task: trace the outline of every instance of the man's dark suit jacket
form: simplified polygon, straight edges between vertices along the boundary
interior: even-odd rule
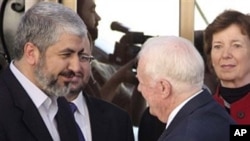
[[[83,94],[86,99],[87,104],[89,112],[92,136],[92,141],[134,141],[134,137],[131,119],[130,118],[127,112],[110,103],[104,101],[89,95]]]
[[[163,132],[166,127],[166,123],[161,122],[156,116],[151,115],[149,111],[149,107],[147,107],[144,111],[141,117],[139,126],[138,131],[138,141],[157,141],[157,140]]]
[[[230,133],[229,128],[230,130],[230,124],[236,124],[222,106],[218,105],[218,104],[212,97],[206,89],[202,93],[196,96],[184,105],[174,118],[167,129],[162,134],[158,141],[229,141]]]
[[[8,67],[0,76],[0,114],[1,112],[0,121],[0,141],[51,141],[53,140],[48,131],[47,128],[34,104],[30,98],[21,85]],[[93,141],[134,141],[134,139],[131,121],[127,113],[114,105],[92,97],[85,95],[88,107],[90,118],[92,134]],[[77,141],[78,136],[76,130],[72,115],[69,108],[67,101],[63,97],[58,99],[59,110],[56,118],[58,121],[58,128],[60,135],[62,141]]]
[[[24,89],[8,67],[8,68],[1,73],[0,78],[0,114],[1,112],[0,119],[0,141],[53,141],[53,140],[47,128],[40,115],[38,110]],[[78,140],[76,128],[74,121],[73,116],[70,112],[69,106],[65,98],[58,98],[58,105],[59,109],[56,118],[58,122],[58,128],[61,140],[62,141],[76,141]]]

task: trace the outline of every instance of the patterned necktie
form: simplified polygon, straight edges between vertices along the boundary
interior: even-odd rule
[[[83,134],[78,124],[77,123],[76,121],[77,132],[78,132],[79,141],[85,141],[84,135]],[[69,102],[70,107],[73,114],[73,117],[76,110],[77,110],[77,106],[73,103]]]

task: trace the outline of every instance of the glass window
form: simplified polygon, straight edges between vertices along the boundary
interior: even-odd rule
[[[120,23],[125,27],[129,28],[129,31],[136,32],[142,32],[146,35],[156,36],[159,35],[178,35],[179,27],[178,28],[179,22],[179,2],[176,0],[95,0],[97,6],[96,9],[101,18],[98,28],[99,30],[99,34],[98,38],[95,43],[98,47],[102,48],[105,52],[109,53],[113,53],[115,42],[119,40],[124,33],[117,31],[111,30],[110,26],[113,21],[116,21]]]
[[[107,53],[113,53],[115,44],[115,42],[120,40],[124,33],[117,31],[111,30],[110,26],[112,22],[116,21],[120,23],[129,29],[129,31],[136,32],[142,32],[146,35],[156,36],[159,35],[179,35],[179,0],[95,0],[97,6],[96,9],[101,18],[102,18],[100,22],[98,27],[99,31],[99,36],[95,43],[99,47]],[[244,13],[250,13],[250,6],[248,0],[196,0],[194,14],[194,30],[201,30],[205,29],[208,23],[212,22],[217,15],[222,12],[226,9],[233,9],[238,10]]]

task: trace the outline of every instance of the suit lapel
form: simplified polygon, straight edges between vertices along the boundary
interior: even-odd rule
[[[46,126],[36,108],[35,109],[33,105],[28,106],[28,103],[25,109],[24,108],[23,120],[26,125],[29,129],[34,135],[37,139],[37,140],[42,141],[46,140],[47,141],[51,141],[53,140]]]
[[[4,79],[11,92],[14,102],[17,107],[23,111],[23,119],[22,119],[24,123],[27,127],[28,129],[34,136],[38,141],[53,141],[53,140],[39,112],[30,98],[18,81],[13,74],[9,68],[8,69],[4,75]],[[78,139],[77,133],[74,122],[73,116],[70,111],[68,104],[65,98],[58,98],[58,112],[56,116],[56,117],[58,124],[58,130],[60,135],[61,141],[77,141]],[[16,87],[11,87],[14,86]]]
[[[185,104],[180,110],[174,118],[173,120],[170,124],[167,129],[166,128],[161,136],[162,137],[167,136],[177,125],[191,113],[198,108],[203,105],[207,103],[212,100],[213,100],[211,96],[207,90],[205,88],[200,94],[196,96]],[[160,141],[160,140],[161,139],[157,140]]]
[[[167,136],[168,132],[166,128],[164,131],[158,139],[157,141],[164,141],[164,137]]]
[[[4,79],[11,92],[12,97],[16,106],[23,111],[23,119],[22,119],[24,123],[27,127],[29,131],[33,134],[36,139],[42,141],[52,141],[52,137],[50,136],[49,132],[40,115],[37,109],[32,101],[23,88],[13,74],[9,68],[8,67],[6,72],[5,70]]]
[[[95,105],[92,100],[88,95],[84,94],[84,96],[86,99],[87,104],[90,118],[90,122],[92,135],[92,141],[108,140],[107,137],[107,136],[109,129],[112,126],[109,126],[110,121],[108,121],[107,117],[106,119],[104,114],[100,108],[101,108],[100,105],[96,105],[99,103],[95,103]]]

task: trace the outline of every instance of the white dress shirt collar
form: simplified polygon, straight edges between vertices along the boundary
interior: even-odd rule
[[[10,68],[14,75],[20,83],[25,90],[26,92],[33,102],[38,110],[50,133],[52,137],[55,141],[59,141],[60,139],[59,134],[57,131],[57,125],[55,120],[55,116],[58,110],[57,101],[57,97],[53,96],[50,97],[47,95],[40,89],[34,84],[25,76],[17,69],[12,61],[10,64]]]
[[[86,141],[92,141],[92,138],[91,127],[89,113],[85,97],[83,96],[83,92],[81,91],[78,96],[77,98],[72,101],[71,102],[75,104],[77,106],[77,110],[74,114],[75,119],[78,125],[80,126],[81,130],[83,133]]]
[[[77,113],[78,111],[81,115],[86,116],[86,112],[84,108],[86,105],[87,107],[85,99],[82,93],[82,90],[79,95],[78,94],[77,98],[72,101],[71,102],[75,104],[77,107]]]
[[[45,100],[49,97],[34,84],[25,76],[17,69],[13,63],[13,60],[10,65],[10,68],[13,73],[17,79],[23,87],[36,106],[38,108],[43,104],[41,103],[45,102]]]

